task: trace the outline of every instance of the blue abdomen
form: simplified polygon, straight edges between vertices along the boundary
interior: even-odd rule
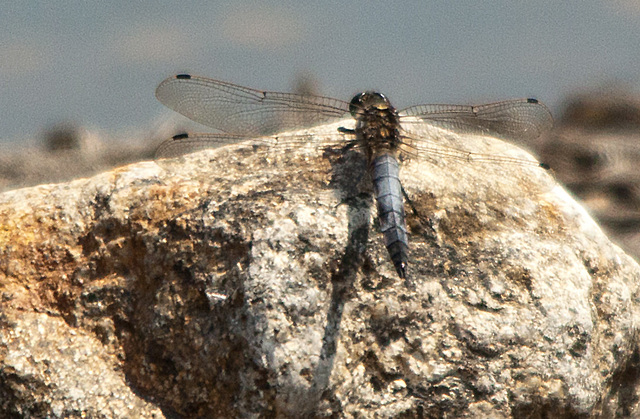
[[[405,217],[402,189],[399,178],[399,164],[395,157],[389,154],[383,154],[374,158],[371,165],[371,175],[373,182],[379,220],[386,247],[389,253],[398,274],[401,278],[405,278],[408,261],[408,240]]]

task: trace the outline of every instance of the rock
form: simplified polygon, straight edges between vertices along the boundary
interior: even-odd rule
[[[434,156],[433,161],[404,161],[400,175],[412,205],[407,207],[411,246],[408,284],[398,278],[376,227],[374,204],[366,194],[367,180],[359,153],[317,155],[309,150],[268,155],[245,145],[194,154],[165,172],[152,162],[134,164],[87,179],[7,192],[0,196],[0,281],[2,301],[0,329],[0,412],[6,416],[269,417],[623,417],[638,414],[638,290],[640,267],[608,239],[582,208],[543,169],[525,165],[458,161]],[[528,158],[524,152],[492,138],[461,138],[440,135],[439,143],[482,153]]]
[[[4,417],[95,417],[112,418],[116,417],[155,418],[164,418],[161,410],[137,396],[127,382],[119,366],[120,362],[115,355],[108,353],[93,331],[72,328],[58,315],[28,311],[3,310],[3,331],[0,342],[2,349],[2,383],[0,390],[2,397],[1,407]]]

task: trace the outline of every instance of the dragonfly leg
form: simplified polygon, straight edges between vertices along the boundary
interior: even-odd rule
[[[353,129],[348,128],[344,127],[338,127],[337,131],[344,134],[348,134],[355,135],[356,133],[357,132]]]

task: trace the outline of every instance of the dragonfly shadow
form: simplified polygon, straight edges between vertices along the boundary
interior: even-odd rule
[[[332,168],[332,174],[329,186],[339,195],[340,201],[339,205],[347,205],[348,233],[348,238],[346,247],[337,268],[332,276],[333,285],[347,283],[353,281],[358,269],[364,265],[367,245],[371,223],[371,209],[373,205],[372,189],[368,173],[366,160],[363,154],[354,150],[344,150],[335,158],[328,157]]]
[[[373,205],[373,199],[369,191],[358,192],[360,184],[368,182],[365,157],[360,153],[351,150],[340,154],[337,159],[331,161],[333,171],[330,184],[341,197],[341,205],[347,205],[348,229],[348,239],[346,247],[337,267],[331,278],[332,286],[331,303],[328,311],[319,360],[313,373],[313,381],[309,391],[310,396],[307,400],[310,414],[318,410],[319,405],[323,400],[332,397],[327,392],[334,361],[336,354],[345,303],[353,296],[354,285],[357,274],[366,264],[366,251],[371,225],[371,209]]]

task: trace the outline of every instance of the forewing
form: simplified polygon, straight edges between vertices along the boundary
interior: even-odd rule
[[[349,108],[349,103],[335,99],[317,96],[286,93],[261,91],[207,78],[187,75],[177,75],[164,80],[156,90],[156,96],[160,102],[177,112],[197,122],[231,134],[249,136],[256,136],[274,134],[278,132],[295,130],[332,122],[345,116]]]
[[[419,125],[425,123],[446,130],[462,134],[489,135],[524,144],[537,138],[552,127],[553,121],[551,114],[546,106],[534,99],[518,99],[477,106],[453,105],[419,105],[407,108],[399,112],[402,128],[409,132],[415,132],[420,130]]]

